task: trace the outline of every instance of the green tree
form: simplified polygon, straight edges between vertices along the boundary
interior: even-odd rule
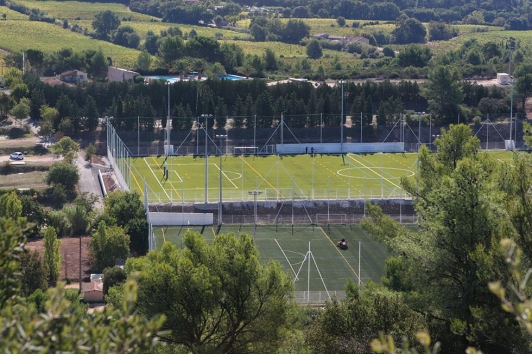
[[[323,53],[322,47],[318,40],[316,39],[311,39],[313,40],[309,41],[306,47],[306,52],[308,57],[312,59],[317,59],[321,57],[322,57]]]
[[[348,297],[341,301],[334,299],[326,304],[324,310],[312,315],[309,326],[305,329],[305,342],[318,353],[369,353],[368,343],[381,332],[388,333],[398,342],[405,340],[412,341],[416,333],[426,328],[427,324],[423,315],[411,309],[397,293],[392,293],[373,284],[366,284],[363,291],[359,291],[357,285],[350,279],[346,285]]]
[[[1,215],[7,218],[11,218],[16,220],[22,216],[22,211],[23,209],[21,200],[18,197],[16,191],[11,191],[13,192],[3,194],[0,198],[0,215]]]
[[[424,43],[427,33],[426,29],[422,23],[418,20],[414,18],[407,18],[405,19],[401,19],[396,23],[396,27],[392,33],[394,37],[396,43],[400,44],[415,43]]]
[[[105,222],[101,221],[98,225],[97,230],[93,236],[90,243],[89,249],[91,260],[91,264],[98,272],[102,272],[105,268],[112,267],[115,265],[117,259],[121,259],[125,260],[129,254],[129,237],[123,228],[118,226],[106,226]]]
[[[28,117],[31,109],[30,107],[31,101],[27,98],[22,98],[19,103],[18,103],[10,110],[10,114],[13,116],[17,119],[24,119]]]
[[[26,251],[20,255],[20,268],[22,276],[21,279],[21,290],[22,296],[28,296],[38,289],[44,291],[48,288],[47,279],[47,275],[45,267],[40,255],[37,251]]]
[[[74,128],[71,119],[67,117],[63,118],[62,118],[58,126],[58,131],[61,133],[66,137],[72,136],[74,133]]]
[[[217,62],[215,62],[209,67],[209,71],[211,74],[213,79],[217,79],[219,75],[223,77],[226,73],[226,71],[224,67],[221,63]]]
[[[412,232],[397,224],[377,207],[368,205],[371,220],[362,221],[363,228],[387,245],[395,254],[400,255],[401,269],[396,274],[396,282],[403,288],[412,288],[406,294],[413,309],[427,315],[430,320],[429,327],[431,332],[436,332],[449,351],[456,352],[470,345],[475,346],[480,342],[486,351],[500,353],[521,352],[526,343],[512,318],[496,307],[486,285],[491,279],[509,280],[509,275],[504,269],[504,259],[498,250],[500,239],[512,229],[511,220],[504,207],[506,198],[500,188],[497,161],[487,154],[479,153],[479,140],[471,135],[469,127],[462,125],[451,125],[448,132],[442,132],[442,138],[436,140],[437,151],[434,155],[424,146],[420,149],[418,179],[414,182],[402,179],[402,186],[414,199],[419,226],[419,232]]]
[[[187,249],[179,249],[170,243],[165,243],[160,251],[152,251],[146,257],[127,260],[126,269],[129,277],[140,270],[138,310],[149,318],[165,313],[171,319],[165,323],[165,329],[172,331],[161,339],[195,353],[215,352],[224,353],[233,351],[248,352],[253,348],[275,348],[280,344],[281,334],[288,325],[292,306],[290,300],[293,289],[292,280],[283,272],[279,262],[271,260],[267,263],[259,263],[259,255],[249,234],[237,237],[233,234],[217,235],[212,244],[207,244],[201,234],[189,231],[184,236],[184,245]]]
[[[96,102],[92,96],[88,95],[86,99],[85,104],[83,108],[83,113],[86,119],[85,124],[86,128],[90,131],[95,131],[98,125],[99,112],[98,111]]]
[[[121,21],[115,13],[109,10],[105,10],[96,14],[92,23],[92,27],[99,36],[103,38],[108,38],[109,34],[120,26]]]
[[[89,165],[92,161],[92,158],[94,155],[96,151],[96,150],[93,144],[91,143],[90,143],[85,150],[85,160],[89,162]]]
[[[90,59],[88,65],[87,71],[89,75],[96,79],[104,79],[107,75],[108,70],[108,66],[110,65],[104,56],[103,52],[100,48]]]
[[[346,21],[344,17],[343,16],[339,16],[336,20],[337,23],[339,27],[344,27],[346,25]]]
[[[265,51],[263,56],[265,64],[265,69],[268,70],[273,71],[278,69],[278,59],[275,53],[272,49],[268,48]]]
[[[28,86],[24,83],[19,83],[14,86],[12,90],[11,95],[15,102],[19,102],[23,98],[30,98],[28,97],[30,93]]]
[[[2,90],[0,93],[0,117],[6,116],[9,111],[10,111],[13,106],[14,102],[10,95],[5,94]]]
[[[147,71],[149,70],[151,66],[152,58],[151,54],[145,49],[138,55],[135,66],[137,70],[143,71]]]
[[[184,51],[184,44],[183,39],[177,36],[172,36],[170,37],[166,37],[162,39],[159,45],[157,54],[157,58],[160,66],[170,69],[175,60],[179,59],[183,57]]]
[[[415,67],[423,67],[427,66],[432,56],[431,50],[427,47],[415,44],[410,44],[402,49],[397,56],[397,60],[398,64],[402,67],[414,66]]]
[[[421,94],[428,100],[429,109],[436,114],[436,118],[441,123],[453,122],[461,111],[459,106],[463,100],[462,87],[460,83],[461,77],[457,69],[449,66],[437,66],[428,73],[428,80],[422,88]]]
[[[63,162],[54,163],[50,168],[45,178],[45,182],[49,185],[53,185],[55,186],[60,185],[64,186],[68,190],[73,190],[75,186],[78,182],[80,178],[79,172],[76,166],[69,163]]]
[[[122,267],[115,266],[113,267],[105,268],[103,272],[103,289],[104,295],[107,295],[109,288],[122,284],[127,280],[127,275],[125,271]]]
[[[114,32],[112,42],[115,44],[127,47],[137,49],[140,43],[140,37],[131,26],[127,25],[121,26]]]
[[[61,154],[64,155],[71,151],[76,152],[80,149],[79,144],[77,143],[69,137],[63,137],[55,144],[54,149],[57,154]]]
[[[172,72],[174,72],[179,73],[181,81],[182,80],[184,80],[184,77],[187,72],[190,71],[190,67],[191,67],[189,58],[181,58],[183,59],[176,60],[173,65],[171,71]]]
[[[63,207],[63,211],[69,220],[71,227],[71,235],[84,235],[89,228],[91,221],[92,213],[88,212],[83,205],[79,205],[72,206],[72,205]]]
[[[524,63],[517,66],[513,74],[516,79],[515,86],[516,95],[520,98],[521,104],[521,111],[525,113],[525,107],[526,101],[532,92],[532,63]]]
[[[148,250],[148,226],[144,206],[141,200],[140,195],[136,192],[113,192],[108,194],[105,200],[105,219],[109,225],[117,225],[125,228],[131,240],[130,250],[137,255],[144,255]]]
[[[57,235],[55,229],[52,227],[47,227],[44,237],[44,266],[46,271],[47,277],[49,281],[54,282],[59,278],[62,259],[62,256],[60,250],[61,241],[57,239]]]
[[[429,24],[429,39],[430,41],[441,40],[448,40],[452,38],[455,34],[453,30],[451,29],[450,25],[445,23],[446,22],[439,22],[431,21]]]

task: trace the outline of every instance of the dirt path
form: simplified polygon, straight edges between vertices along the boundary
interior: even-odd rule
[[[10,53],[10,52],[4,49],[0,48],[0,53],[4,55],[9,55]]]

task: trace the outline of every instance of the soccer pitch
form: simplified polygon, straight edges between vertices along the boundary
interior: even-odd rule
[[[351,154],[344,155],[301,155],[234,156],[230,155],[204,157],[182,156],[157,157],[153,156],[133,158],[128,166],[131,174],[130,188],[144,194],[144,180],[147,184],[149,202],[174,202],[218,202],[219,198],[220,174],[221,174],[222,197],[225,202],[234,201],[252,201],[254,197],[247,192],[257,190],[263,193],[257,196],[258,200],[325,200],[348,199],[386,199],[407,197],[400,186],[400,177],[414,178],[417,168],[417,153],[395,153]],[[489,151],[499,161],[512,161],[512,151]],[[168,169],[168,178],[165,177],[164,169]],[[204,181],[208,174],[208,182]]]
[[[144,180],[148,186],[148,198],[150,202],[217,202],[219,198],[220,175],[223,201],[248,201],[254,198],[248,191],[258,190],[263,193],[258,196],[258,200],[284,200],[345,199],[400,198],[406,196],[400,185],[400,177],[414,178],[417,164],[417,154],[377,154],[319,155],[306,155],[284,156],[275,155],[263,156],[241,156],[223,155],[220,162],[220,156],[203,157],[181,156],[157,157],[153,156],[132,158],[130,167],[132,171],[131,188],[144,194]],[[164,174],[168,170],[168,179]],[[208,175],[207,184],[204,178]]]
[[[362,285],[371,280],[379,282],[384,273],[384,262],[390,255],[382,244],[375,241],[357,225],[348,226],[312,227],[290,227],[258,226],[255,241],[261,256],[261,261],[266,262],[270,259],[278,260],[286,272],[294,279],[295,291],[327,292],[342,291],[348,278],[358,284],[359,276]],[[198,227],[159,227],[154,229],[156,244],[159,249],[164,242],[171,242],[182,248],[182,238],[187,230],[201,231]],[[220,233],[234,232],[237,236],[241,232],[253,235],[253,226],[223,225]],[[203,235],[208,242],[213,242],[215,227],[206,227],[203,231]],[[338,249],[335,244],[342,238],[346,238],[349,247],[346,251]],[[361,253],[359,253],[359,241]]]

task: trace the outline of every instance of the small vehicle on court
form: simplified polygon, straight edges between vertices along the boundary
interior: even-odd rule
[[[347,242],[346,242],[345,238],[342,238],[341,240],[337,242],[336,246],[341,249],[343,250],[347,250],[348,248]]]

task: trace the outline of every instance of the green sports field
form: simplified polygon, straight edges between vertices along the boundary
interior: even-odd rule
[[[358,283],[360,273],[360,278],[362,285],[370,280],[379,282],[384,273],[384,261],[389,255],[384,246],[376,242],[357,225],[347,226],[315,227],[294,227],[293,232],[291,227],[258,226],[255,241],[260,253],[262,262],[274,258],[281,263],[285,271],[293,277],[296,291],[306,291],[309,287],[310,291],[342,291],[348,278]],[[156,246],[160,247],[164,241],[173,243],[181,248],[183,235],[188,229],[200,231],[198,227],[162,227],[154,228]],[[253,235],[253,226],[222,225],[221,233],[233,232],[237,234],[243,232]],[[206,227],[203,231],[203,235],[208,243],[214,239],[215,227]],[[338,249],[334,244],[342,238],[346,238],[349,247],[346,251]],[[361,248],[360,269],[359,274],[359,240]]]
[[[204,157],[183,156],[157,157],[153,156],[133,158],[125,164],[131,172],[127,179],[130,183],[130,188],[144,194],[144,180],[148,186],[148,198],[150,202],[218,202],[221,170],[222,196],[224,201],[251,201],[254,197],[247,192],[257,190],[263,193],[257,196],[259,200],[271,200],[358,199],[384,199],[406,197],[400,185],[400,177],[414,178],[417,167],[417,153],[385,153],[367,154],[326,155],[266,156],[238,156],[226,155],[209,157],[207,162]],[[511,160],[511,152],[503,151],[492,152],[499,160]],[[205,177],[206,161],[208,166],[207,198],[205,193],[206,187]],[[168,168],[168,180],[163,172]]]

